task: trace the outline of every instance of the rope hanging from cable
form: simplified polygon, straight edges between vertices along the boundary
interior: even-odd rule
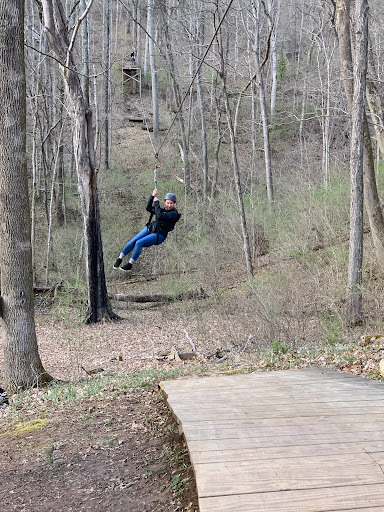
[[[155,149],[145,115],[144,111],[144,107],[142,99],[141,86],[140,89],[140,100],[142,109],[143,117],[149,139],[155,156],[155,160],[159,161],[159,165],[155,164],[154,172],[154,176],[155,188],[157,188],[157,169],[160,169],[159,153],[163,147],[173,125],[183,105],[202,66],[205,60],[220,29],[223,22],[227,15],[234,0],[230,0],[222,17],[218,24],[211,40],[201,60],[188,88],[172,121],[161,143],[160,147],[158,151]]]

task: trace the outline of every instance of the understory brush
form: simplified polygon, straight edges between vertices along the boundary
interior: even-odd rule
[[[177,300],[184,299],[190,291],[204,290],[205,299],[185,301],[174,307],[171,317],[198,323],[201,331],[194,336],[207,354],[217,349],[245,343],[249,336],[254,336],[246,348],[257,357],[258,352],[271,349],[277,343],[297,353],[303,350],[324,351],[324,347],[334,347],[357,338],[344,324],[348,261],[349,227],[349,180],[344,168],[334,169],[327,187],[304,176],[299,186],[290,184],[290,169],[280,175],[278,200],[269,204],[263,181],[246,177],[246,186],[243,198],[255,276],[250,280],[246,273],[243,241],[238,204],[232,183],[219,189],[212,201],[205,202],[201,196],[193,192],[189,198],[185,197],[182,183],[176,178],[182,164],[176,148],[172,147],[168,161],[164,163],[158,173],[160,195],[172,190],[178,197],[177,207],[182,214],[181,219],[164,244],[144,250],[135,267],[134,278],[143,283],[129,288],[130,295],[163,293]],[[146,202],[153,186],[153,170],[150,164],[152,156],[141,154],[142,166],[131,161],[129,170],[123,168],[115,157],[110,174],[103,174],[100,180],[100,193],[104,260],[108,287],[116,293],[125,291],[130,282],[125,274],[113,270],[112,265],[124,245],[147,221]],[[65,317],[65,307],[75,306],[83,314],[86,298],[82,260],[82,227],[77,219],[69,219],[66,225],[56,231],[52,239],[49,280],[64,283],[53,302],[52,314],[58,318]],[[366,316],[364,329],[373,332],[383,332],[384,299],[370,234],[365,234],[363,289]],[[44,274],[45,244],[38,244],[35,259],[40,269],[39,278]],[[274,360],[286,355],[274,350]],[[68,205],[74,207],[74,197]],[[132,307],[129,303],[126,307],[128,313]]]

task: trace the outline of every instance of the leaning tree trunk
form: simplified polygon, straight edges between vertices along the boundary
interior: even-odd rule
[[[224,55],[223,46],[221,38],[221,34],[220,31],[217,37],[220,64],[220,74],[222,82],[222,88],[226,114],[227,118],[228,130],[230,135],[232,159],[234,174],[234,178],[240,215],[243,241],[244,254],[247,268],[248,275],[251,279],[253,276],[253,269],[251,253],[249,240],[249,236],[246,219],[241,182],[240,171],[238,160],[237,151],[236,136],[231,107],[229,101],[229,97],[226,82],[226,77]]]
[[[89,106],[85,101],[78,74],[73,71],[76,67],[73,61],[72,50],[77,31],[92,2],[90,1],[86,10],[75,26],[70,43],[68,32],[68,23],[60,0],[42,0],[45,28],[50,45],[56,56],[62,63],[66,62],[66,67],[60,65],[60,70],[64,81],[68,106],[72,121],[74,151],[78,178],[78,185],[82,208],[88,301],[87,324],[117,318],[110,307],[108,297],[104,269],[97,181],[97,171],[95,167],[94,138],[92,122],[92,112]]]
[[[53,379],[45,372],[39,356],[34,319],[34,302],[32,272],[31,229],[26,160],[26,103],[24,49],[24,0],[0,0],[0,7],[0,196],[0,260],[1,282],[0,313],[4,342],[4,387],[11,392],[39,385]]]
[[[371,139],[367,117],[364,111],[364,193],[365,205],[370,225],[372,238],[375,248],[377,263],[382,271],[384,271],[384,219],[377,188],[374,165],[374,160]],[[337,28],[339,43],[339,47],[341,75],[349,109],[353,112],[353,70],[350,31],[350,0],[337,0]]]

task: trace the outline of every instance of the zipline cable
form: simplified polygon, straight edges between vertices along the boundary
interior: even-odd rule
[[[211,48],[219,30],[232,4],[234,0],[230,0],[225,12],[217,27],[209,45],[208,46],[204,54],[196,71],[179,107],[171,123],[159,148],[159,153],[163,146],[174,123],[183,105],[200,70],[208,53]]]
[[[155,159],[158,163],[159,164],[155,164],[154,173],[154,179],[155,187],[157,190],[157,171],[160,167],[160,162],[159,158],[158,153],[155,148],[150,132],[145,114],[144,106],[142,98],[141,82],[140,81],[139,87],[140,95],[139,93],[142,113],[144,122],[149,139],[153,150]]]
[[[167,131],[158,151],[155,149],[149,129],[144,110],[144,107],[142,99],[141,84],[140,85],[140,100],[144,122],[146,127],[146,130],[156,159],[159,164],[155,164],[154,173],[154,178],[155,188],[157,188],[157,171],[160,167],[159,153],[164,145],[166,140],[179,113],[186,99],[197,76],[204,62],[207,55],[211,48],[219,30],[234,0],[230,0],[225,12],[221,19],[209,44],[202,58],[196,71],[186,92],[185,93],[178,110],[175,115],[172,121],[170,126]]]

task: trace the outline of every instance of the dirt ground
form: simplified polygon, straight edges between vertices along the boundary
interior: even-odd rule
[[[49,402],[46,390],[34,391],[25,399],[11,398],[12,407],[0,409],[0,470],[2,478],[0,493],[0,512],[59,512],[63,511],[118,512],[188,512],[199,511],[193,473],[184,441],[156,383],[166,371],[182,370],[182,365],[153,358],[155,353],[174,345],[180,348],[188,345],[182,327],[194,328],[184,320],[177,320],[179,310],[173,312],[172,305],[164,305],[154,309],[150,305],[114,304],[114,308],[123,319],[117,322],[87,326],[82,322],[82,312],[76,308],[57,307],[58,299],[36,296],[36,328],[40,355],[46,370],[55,378],[69,385],[67,395],[71,393],[71,383],[75,386],[101,386],[108,381],[103,390],[93,397],[65,396],[62,403],[56,399],[54,404]],[[141,377],[142,383],[127,389],[119,387],[119,379],[136,373],[150,372],[150,383]],[[2,362],[2,334],[0,328],[0,387]],[[88,375],[85,370],[90,371],[100,368],[100,373]]]
[[[251,362],[256,346],[250,343],[238,362],[234,352],[227,367],[219,367],[212,357],[207,363],[187,363],[158,359],[159,352],[173,348],[180,352],[191,352],[190,338],[204,355],[213,352],[219,347],[229,347],[234,340],[244,340],[253,330],[254,317],[234,308],[235,302],[229,298],[233,314],[226,314],[225,304],[212,308],[211,299],[163,304],[114,303],[113,308],[122,317],[121,321],[87,326],[83,324],[81,311],[71,306],[60,306],[60,300],[37,296],[36,301],[36,326],[40,355],[45,368],[52,376],[67,383],[64,397],[49,401],[49,390],[34,390],[25,398],[11,397],[12,406],[0,410],[0,469],[2,480],[0,491],[0,512],[110,512],[198,512],[198,504],[193,473],[186,448],[177,426],[156,384],[165,378],[180,378],[188,374],[202,374],[242,370]],[[348,352],[340,352],[333,347],[310,357],[306,352],[281,352],[274,361],[260,358],[257,362],[257,370],[297,368],[315,365],[327,366],[367,376],[377,375],[378,362],[382,356],[382,340],[370,338],[368,344],[351,346]],[[132,293],[129,285],[117,281],[111,284],[112,293]],[[141,287],[141,294],[152,293],[162,289],[159,283],[151,281]],[[82,385],[100,387],[95,396],[80,392]],[[122,379],[129,379],[138,374],[138,383],[122,386]],[[0,328],[0,370],[2,366],[2,334]],[[72,396],[71,383],[78,391]],[[100,369],[100,373],[88,375],[93,371]]]
[[[0,494],[1,512],[119,511],[130,512],[186,512],[199,511],[193,472],[182,436],[157,386],[159,379],[183,377],[187,363],[157,359],[158,354],[173,347],[182,352],[191,352],[190,336],[197,348],[207,352],[209,346],[230,342],[234,330],[238,330],[243,319],[229,320],[227,325],[201,302],[192,301],[164,304],[113,303],[113,308],[122,319],[116,322],[92,325],[83,324],[84,310],[60,303],[60,297],[40,296],[36,296],[36,330],[40,354],[44,367],[54,378],[77,386],[83,382],[99,384],[108,381],[105,395],[99,393],[93,398],[66,397],[62,402],[49,403],[45,390],[33,392],[27,400],[11,397],[12,406],[0,411],[0,468],[2,479]],[[126,278],[117,273],[118,279],[109,286],[111,293],[132,293],[132,284],[124,284]],[[119,377],[138,374],[144,382],[125,390],[119,387]],[[144,281],[140,289],[141,294],[158,292],[161,288],[158,282],[149,281],[147,286]],[[2,335],[0,328],[0,387],[3,362]],[[222,322],[223,340],[217,339],[218,322]],[[189,373],[202,371],[200,363],[196,361]],[[98,369],[100,373],[90,375],[86,373]],[[147,373],[149,386],[143,387]],[[116,389],[110,388],[116,376]],[[133,276],[133,282],[141,276]]]
[[[42,407],[32,410],[20,409],[18,414],[9,414],[6,409],[0,412],[0,469],[2,480],[0,498],[1,512],[56,512],[81,511],[100,512],[110,511],[133,512],[155,511],[159,512],[198,511],[193,473],[190,467],[188,455],[176,425],[157,389],[135,391],[105,400],[70,401],[58,407]]]

